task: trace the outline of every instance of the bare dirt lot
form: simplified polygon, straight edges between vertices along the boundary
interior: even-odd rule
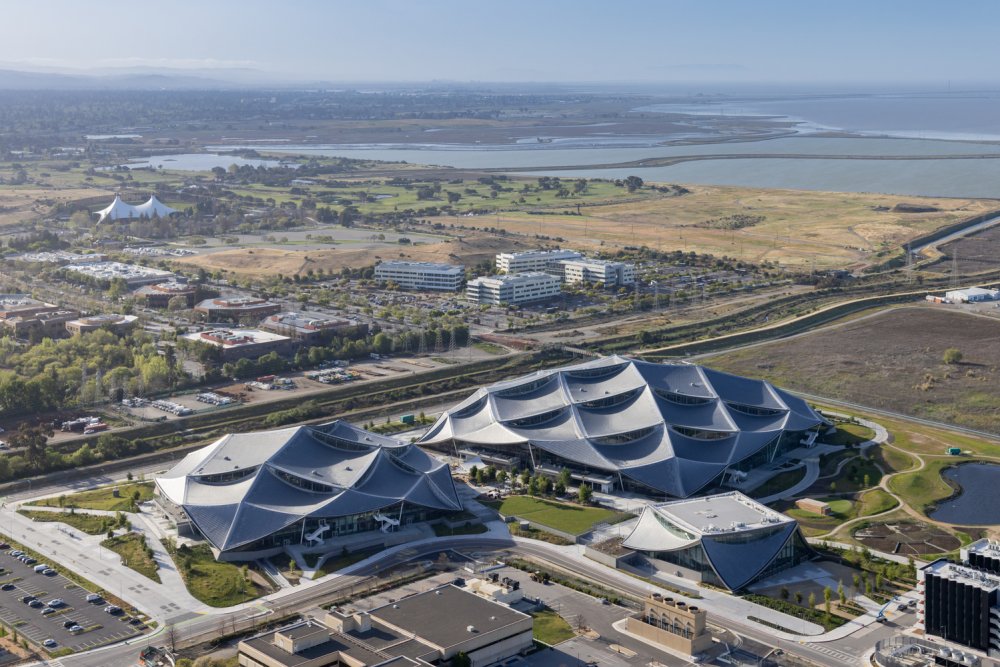
[[[1000,377],[997,360],[1000,356],[1000,320],[965,312],[949,305],[914,306],[886,310],[800,336],[712,356],[703,361],[708,366],[740,374],[765,378],[783,387],[941,421],[994,431],[1000,423]],[[964,354],[961,363],[943,364],[943,354],[947,348],[956,348]]]
[[[246,248],[229,250],[177,259],[177,263],[200,267],[210,271],[220,270],[239,275],[285,275],[304,274],[309,270],[317,271],[321,268],[328,273],[338,273],[343,267],[360,268],[372,266],[379,260],[406,260],[448,263],[475,264],[484,260],[492,260],[498,252],[528,248],[526,241],[482,235],[471,235],[466,238],[434,243],[403,245],[376,250],[365,249],[293,250],[274,248]]]
[[[933,525],[913,522],[894,522],[892,523],[876,523],[858,530],[853,534],[856,539],[871,549],[891,553],[896,553],[902,556],[943,553],[959,548],[961,543],[958,538]]]
[[[950,274],[953,264],[952,259],[956,253],[955,266],[959,274],[973,274],[979,272],[995,270],[1000,267],[1000,226],[995,226],[941,246],[938,249],[946,256],[929,267],[932,270]]]

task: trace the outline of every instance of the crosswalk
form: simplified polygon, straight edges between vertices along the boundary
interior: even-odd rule
[[[803,642],[802,645],[810,649],[834,658],[844,665],[860,665],[860,659],[858,656],[852,655],[825,645],[808,642]]]

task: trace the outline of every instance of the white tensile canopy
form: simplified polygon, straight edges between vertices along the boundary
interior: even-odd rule
[[[161,217],[166,217],[178,211],[160,202],[154,194],[148,201],[135,207],[140,216],[152,218],[155,215]]]
[[[138,218],[166,217],[178,211],[167,206],[158,200],[154,194],[145,203],[135,206],[125,203],[117,193],[112,203],[107,207],[98,211],[99,221]]]

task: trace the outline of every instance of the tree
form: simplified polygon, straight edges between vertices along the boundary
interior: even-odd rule
[[[579,486],[578,493],[578,501],[582,504],[589,504],[591,501],[593,493],[592,489],[587,483],[583,483]]]
[[[852,576],[853,589],[857,595],[860,589],[860,578],[859,574],[855,573]]]
[[[563,467],[560,471],[558,479],[561,484],[563,485],[564,489],[571,484],[571,471],[567,468]]]
[[[846,595],[842,581],[838,583],[838,587],[837,591],[840,605],[844,605],[846,602]]]
[[[803,594],[799,591],[795,591],[794,596],[796,603],[797,604],[801,606],[803,599]]]
[[[783,586],[782,586],[780,590],[780,595],[781,599],[786,600],[788,600],[790,596],[790,593],[787,587]]]
[[[808,605],[810,609],[815,608],[817,601],[816,597],[815,592],[810,592],[808,599]]]
[[[834,481],[829,484],[829,489],[831,493],[836,493],[837,487],[837,485],[835,481]]]
[[[963,358],[963,354],[958,348],[947,348],[943,355],[943,362],[946,364],[957,364],[961,362]]]
[[[630,175],[624,180],[624,184],[627,189],[630,193],[642,187],[644,183],[643,179],[639,177],[634,175]]]
[[[867,472],[864,476],[863,483],[863,487],[868,489],[871,485],[870,476]]]
[[[469,471],[469,476],[470,480],[475,481],[478,479],[479,470],[477,465],[473,465]]]
[[[831,607],[832,591],[830,587],[826,586],[823,592],[824,597],[825,611],[828,616],[831,612]]]
[[[471,667],[472,663],[471,660],[467,654],[463,652],[459,652],[452,658],[451,663],[452,667]]]

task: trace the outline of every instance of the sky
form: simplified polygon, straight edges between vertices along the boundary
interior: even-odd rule
[[[770,0],[379,0],[133,0],[0,0],[0,69],[102,69],[128,67],[164,67],[189,69],[250,68],[275,79],[341,82],[376,81],[576,82],[899,83],[998,82],[1000,42],[993,33],[1000,20],[1000,3],[991,1],[839,0],[832,2]]]

